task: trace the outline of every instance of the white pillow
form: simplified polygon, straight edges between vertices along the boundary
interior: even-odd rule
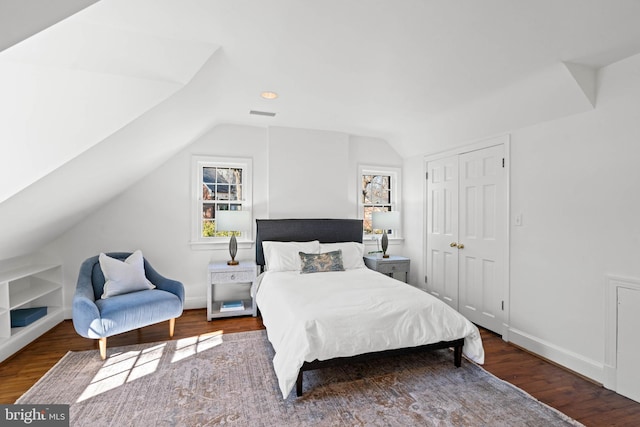
[[[363,243],[353,242],[341,242],[337,243],[320,243],[320,253],[324,253],[338,250],[338,249],[342,250],[343,266],[345,270],[361,268],[366,268],[363,258],[365,250],[365,247]]]
[[[141,251],[136,249],[124,262],[108,256],[101,252],[98,259],[106,281],[103,290],[102,299],[122,294],[144,290],[153,289],[156,287],[145,277],[144,264],[144,259]]]
[[[288,242],[266,241],[262,242],[266,266],[266,271],[300,271],[301,267],[299,252],[319,254],[319,240],[306,242]]]

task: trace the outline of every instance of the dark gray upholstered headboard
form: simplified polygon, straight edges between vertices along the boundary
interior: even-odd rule
[[[318,240],[322,243],[344,242],[353,241],[362,243],[363,231],[363,221],[359,219],[257,219],[256,256],[256,263],[261,266],[265,265],[262,243],[264,241],[307,241]]]

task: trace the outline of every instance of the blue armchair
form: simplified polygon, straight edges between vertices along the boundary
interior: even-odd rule
[[[105,282],[105,278],[99,262],[99,256],[94,256],[84,261],[80,268],[77,285],[72,304],[72,318],[74,327],[78,334],[86,338],[99,340],[100,357],[104,360],[106,356],[107,337],[164,321],[169,319],[169,336],[173,336],[175,325],[175,319],[182,314],[184,299],[184,287],[180,282],[162,277],[144,258],[144,268],[147,279],[154,285],[156,289],[143,290],[110,297],[105,299],[101,299]],[[119,252],[105,254],[116,259],[125,260],[132,254]]]

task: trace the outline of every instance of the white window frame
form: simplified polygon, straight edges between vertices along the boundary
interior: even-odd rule
[[[363,201],[362,192],[362,179],[363,175],[386,175],[391,177],[391,198],[390,203],[392,211],[401,211],[402,202],[401,197],[402,190],[401,175],[401,169],[396,167],[364,165],[359,165],[358,170],[358,179],[357,183],[358,195],[358,218],[364,220],[364,209],[365,205]],[[394,241],[402,240],[402,228],[393,231],[389,236],[389,241],[396,240]],[[373,233],[366,234],[363,227],[363,241],[372,240],[382,235]]]
[[[191,247],[194,249],[228,249],[229,243],[229,237],[206,237],[202,236],[202,219],[203,205],[205,202],[202,197],[203,168],[208,167],[221,167],[242,168],[243,172],[242,180],[243,192],[243,199],[237,202],[242,205],[242,210],[252,211],[252,159],[248,158],[237,158],[210,156],[192,156],[192,164],[191,197],[192,201],[191,228]],[[251,230],[247,231],[236,237],[238,243],[238,247],[243,249],[250,248],[253,242],[253,225]]]

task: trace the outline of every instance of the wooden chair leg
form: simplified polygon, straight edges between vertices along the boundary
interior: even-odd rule
[[[175,318],[171,318],[169,321],[169,333],[170,337],[173,337],[175,328],[175,323],[176,319]]]
[[[100,356],[102,360],[105,360],[106,358],[107,338],[105,337],[103,337],[99,339],[99,346]]]

